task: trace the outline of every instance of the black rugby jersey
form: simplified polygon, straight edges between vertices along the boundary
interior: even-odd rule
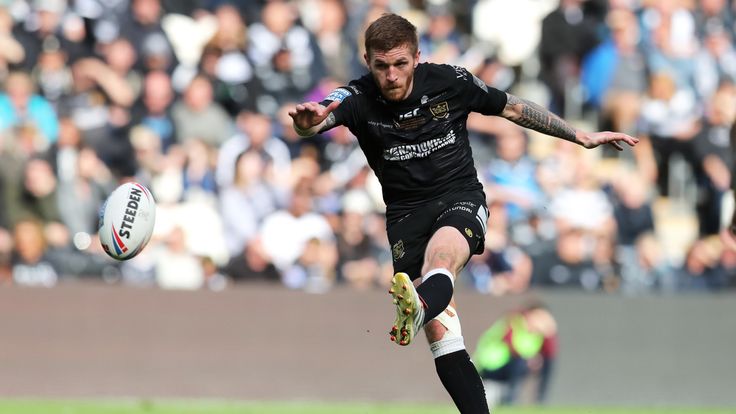
[[[337,125],[346,125],[357,138],[370,166],[374,171],[381,184],[389,222],[406,214],[421,204],[452,193],[464,191],[482,191],[473,160],[466,127],[467,115],[472,111],[488,115],[499,115],[507,103],[506,93],[490,87],[461,67],[424,63],[417,66],[414,73],[413,90],[405,100],[394,102],[385,100],[370,73],[330,93],[321,104],[326,105],[335,100],[342,101],[333,113]]]

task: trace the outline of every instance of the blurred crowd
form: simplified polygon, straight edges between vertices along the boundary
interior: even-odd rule
[[[500,118],[471,116],[468,125],[479,174],[486,187],[491,215],[485,253],[472,258],[461,278],[463,286],[493,295],[514,294],[538,287],[629,293],[724,290],[736,286],[736,256],[717,235],[731,206],[727,203],[733,162],[729,141],[736,113],[735,4],[728,0],[297,0],[293,1],[159,0],[0,0],[0,188],[0,284],[51,286],[65,279],[96,278],[112,283],[184,289],[223,289],[238,283],[257,280],[320,293],[339,285],[365,290],[385,286],[391,275],[391,253],[386,237],[380,188],[350,132],[341,127],[308,139],[299,139],[286,112],[298,102],[323,99],[333,88],[365,73],[361,34],[368,23],[388,10],[405,15],[419,28],[421,60],[465,66],[488,84],[538,102],[585,129],[617,130],[643,138],[634,151],[583,150],[572,144],[526,131]],[[137,258],[119,263],[104,255],[96,238],[99,207],[111,190],[128,179],[147,184],[159,204],[153,240]]]

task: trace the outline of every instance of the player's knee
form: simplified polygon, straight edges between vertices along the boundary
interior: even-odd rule
[[[429,270],[433,269],[442,268],[447,269],[454,274],[454,270],[458,268],[458,260],[451,250],[446,248],[441,248],[428,252],[426,260],[422,270],[422,274],[426,274]]]
[[[425,261],[422,272],[425,273],[431,269],[440,268],[445,268],[456,274],[465,262],[469,254],[469,249],[467,242],[457,229],[450,227],[442,227],[433,235],[428,246],[425,257]]]

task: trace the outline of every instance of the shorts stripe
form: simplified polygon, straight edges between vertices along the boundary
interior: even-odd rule
[[[483,230],[484,233],[488,232],[487,231],[487,225],[486,221],[488,215],[485,208],[481,205],[478,210],[476,217],[479,221]],[[481,212],[484,212],[486,217],[483,217]]]

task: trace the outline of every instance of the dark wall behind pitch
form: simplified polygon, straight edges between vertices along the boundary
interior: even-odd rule
[[[401,348],[389,342],[387,332],[393,317],[388,293],[336,290],[322,296],[290,291],[275,287],[247,286],[224,292],[172,292],[83,284],[46,289],[0,288],[0,397],[163,397],[310,400],[392,400],[449,402],[435,375],[430,354],[421,336],[413,347]],[[561,328],[561,351],[550,394],[550,404],[661,405],[736,405],[736,295],[629,298],[584,294],[547,292],[539,294],[550,306]],[[524,298],[494,298],[461,291],[458,296],[466,343],[471,350],[480,334],[498,315],[522,302]]]

